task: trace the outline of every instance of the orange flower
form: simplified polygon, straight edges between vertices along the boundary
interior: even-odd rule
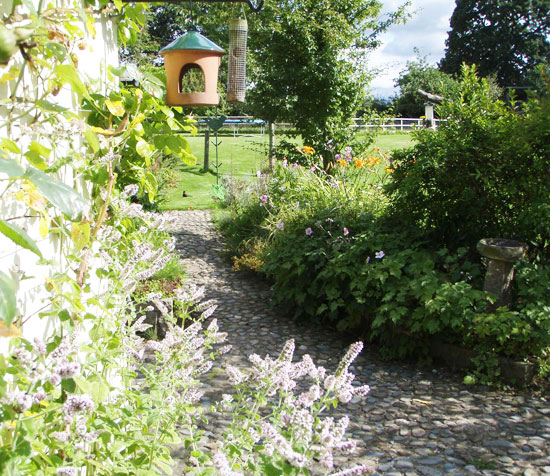
[[[354,158],[354,163],[357,168],[362,168],[363,164],[364,164],[362,160],[357,158]]]
[[[312,147],[308,146],[304,146],[302,149],[302,152],[306,155],[310,155],[314,153],[314,149]]]
[[[338,161],[339,165],[342,166],[347,166],[347,161],[345,159],[341,159],[339,160]]]

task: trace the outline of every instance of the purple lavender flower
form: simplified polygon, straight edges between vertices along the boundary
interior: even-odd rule
[[[81,367],[79,363],[75,362],[71,362],[64,360],[59,363],[55,370],[58,375],[63,379],[70,378],[80,373]]]
[[[78,474],[77,468],[70,466],[72,467],[66,467],[58,468],[56,472],[56,476],[77,476]]]
[[[311,236],[313,233],[313,231],[311,227],[307,227],[309,228],[306,228],[305,233],[307,236]]]
[[[66,401],[63,406],[63,410],[65,414],[70,416],[82,411],[93,411],[95,407],[94,403],[89,396],[84,394],[85,395],[69,395]]]
[[[26,393],[18,390],[8,393],[6,397],[2,399],[2,401],[20,410],[26,410],[30,409],[33,403],[32,397]]]
[[[231,467],[224,454],[218,450],[214,453],[213,460],[214,465],[217,470],[217,474],[221,476],[242,476],[242,473],[234,472]]]
[[[359,354],[363,348],[363,342],[359,341],[349,346],[348,350],[342,359],[335,373],[335,376],[338,377],[342,376],[348,369],[351,364]]]
[[[45,355],[46,353],[46,345],[40,339],[36,338],[34,338],[34,347],[37,353],[41,355]]]
[[[38,388],[36,392],[33,394],[32,399],[34,403],[39,403],[47,398],[47,396],[43,388],[41,387],[39,388]]]
[[[71,436],[69,432],[64,432],[53,432],[49,435],[53,438],[61,442],[67,442],[70,438]]]
[[[338,473],[333,473],[328,476],[355,476],[363,474],[368,472],[372,472],[372,468],[368,467],[365,465],[360,465],[349,469],[337,472]]]
[[[23,365],[25,366],[29,366],[32,362],[32,354],[27,350],[23,347],[17,347],[12,353],[13,358],[15,359]]]

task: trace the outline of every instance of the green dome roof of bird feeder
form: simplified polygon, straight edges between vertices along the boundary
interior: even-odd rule
[[[189,31],[160,50],[161,54],[169,51],[182,50],[205,50],[225,54],[225,50],[220,47],[213,42],[196,31]]]

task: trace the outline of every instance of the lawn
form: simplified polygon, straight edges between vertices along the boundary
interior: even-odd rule
[[[210,144],[210,171],[203,171],[204,136],[188,138],[193,153],[197,158],[197,164],[193,166],[183,166],[174,187],[164,191],[164,201],[162,207],[166,209],[215,209],[219,201],[212,196],[212,186],[216,183],[215,162],[216,158],[215,147]],[[244,178],[256,175],[256,171],[264,169],[267,165],[267,156],[268,134],[262,135],[226,135],[218,137],[220,143],[218,151],[220,175],[230,175]],[[373,145],[384,150],[392,150],[408,146],[412,143],[412,137],[408,133],[379,134]]]

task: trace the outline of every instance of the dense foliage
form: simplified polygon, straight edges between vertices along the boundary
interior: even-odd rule
[[[547,63],[550,52],[550,43],[549,39],[550,29],[550,0],[456,0],[456,7],[451,18],[451,29],[447,40],[445,56],[441,62],[441,69],[448,73],[459,73],[462,63],[477,65],[482,76],[496,75],[499,85],[503,87],[532,86],[537,65]]]
[[[400,88],[400,94],[394,101],[394,108],[398,117],[409,117],[414,118],[423,116],[425,111],[424,104],[427,100],[418,93],[418,89],[437,95],[444,97],[450,97],[458,89],[458,83],[451,75],[444,73],[437,68],[429,65],[425,58],[420,57],[415,61],[408,62],[405,70],[400,73],[395,85]]]
[[[498,101],[486,80],[479,80],[473,70],[466,68],[456,94],[440,108],[448,119],[438,131],[418,131],[416,145],[386,157],[375,151],[362,157],[348,149],[342,152],[330,174],[320,171],[318,165],[304,167],[284,160],[271,178],[265,177],[253,188],[238,190],[231,203],[232,215],[220,223],[237,269],[250,269],[264,274],[273,284],[273,301],[297,318],[311,320],[364,334],[381,345],[384,353],[395,356],[425,353],[433,340],[475,348],[480,366],[501,356],[533,360],[547,355],[550,339],[550,296],[545,285],[548,273],[546,199],[549,183],[544,171],[548,157],[548,132],[541,125],[548,121],[548,99],[535,99],[520,113]],[[491,236],[516,238],[530,243],[530,258],[518,265],[512,306],[495,309],[489,305],[495,298],[482,290],[485,266],[475,248],[478,239]]]
[[[409,227],[421,234],[435,246],[445,246],[455,250],[460,247],[473,248],[479,239],[486,237],[506,237],[528,242],[533,252],[548,258],[548,230],[550,225],[546,198],[550,190],[550,181],[544,172],[550,164],[549,133],[544,127],[550,116],[547,98],[532,101],[524,105],[521,113],[495,97],[486,80],[478,81],[473,69],[466,68],[459,93],[440,107],[440,114],[446,118],[437,132],[420,130],[417,134],[418,144],[411,148],[394,154],[396,169],[394,179],[387,189],[393,204],[392,213],[396,222]]]
[[[259,13],[247,15],[249,26],[249,45],[247,73],[250,82],[246,105],[229,105],[223,102],[218,110],[210,109],[211,113],[249,113],[267,121],[292,123],[308,145],[314,146],[327,162],[334,157],[326,147],[326,137],[331,136],[333,142],[341,145],[346,142],[351,130],[348,126],[362,104],[369,78],[366,63],[366,52],[377,46],[377,36],[391,25],[402,20],[404,16],[402,9],[381,18],[381,1],[342,0],[321,2],[310,0],[296,2],[281,1],[267,2]],[[149,16],[148,27],[139,44],[123,53],[137,62],[155,58],[154,52],[176,36],[181,35],[191,22],[191,12],[181,6],[165,5],[156,7]],[[240,16],[239,8],[231,10],[223,6],[206,4],[195,7],[194,17],[206,36],[224,47],[228,40],[228,23],[230,16]],[[222,61],[220,76],[222,85],[226,76],[226,57]]]

